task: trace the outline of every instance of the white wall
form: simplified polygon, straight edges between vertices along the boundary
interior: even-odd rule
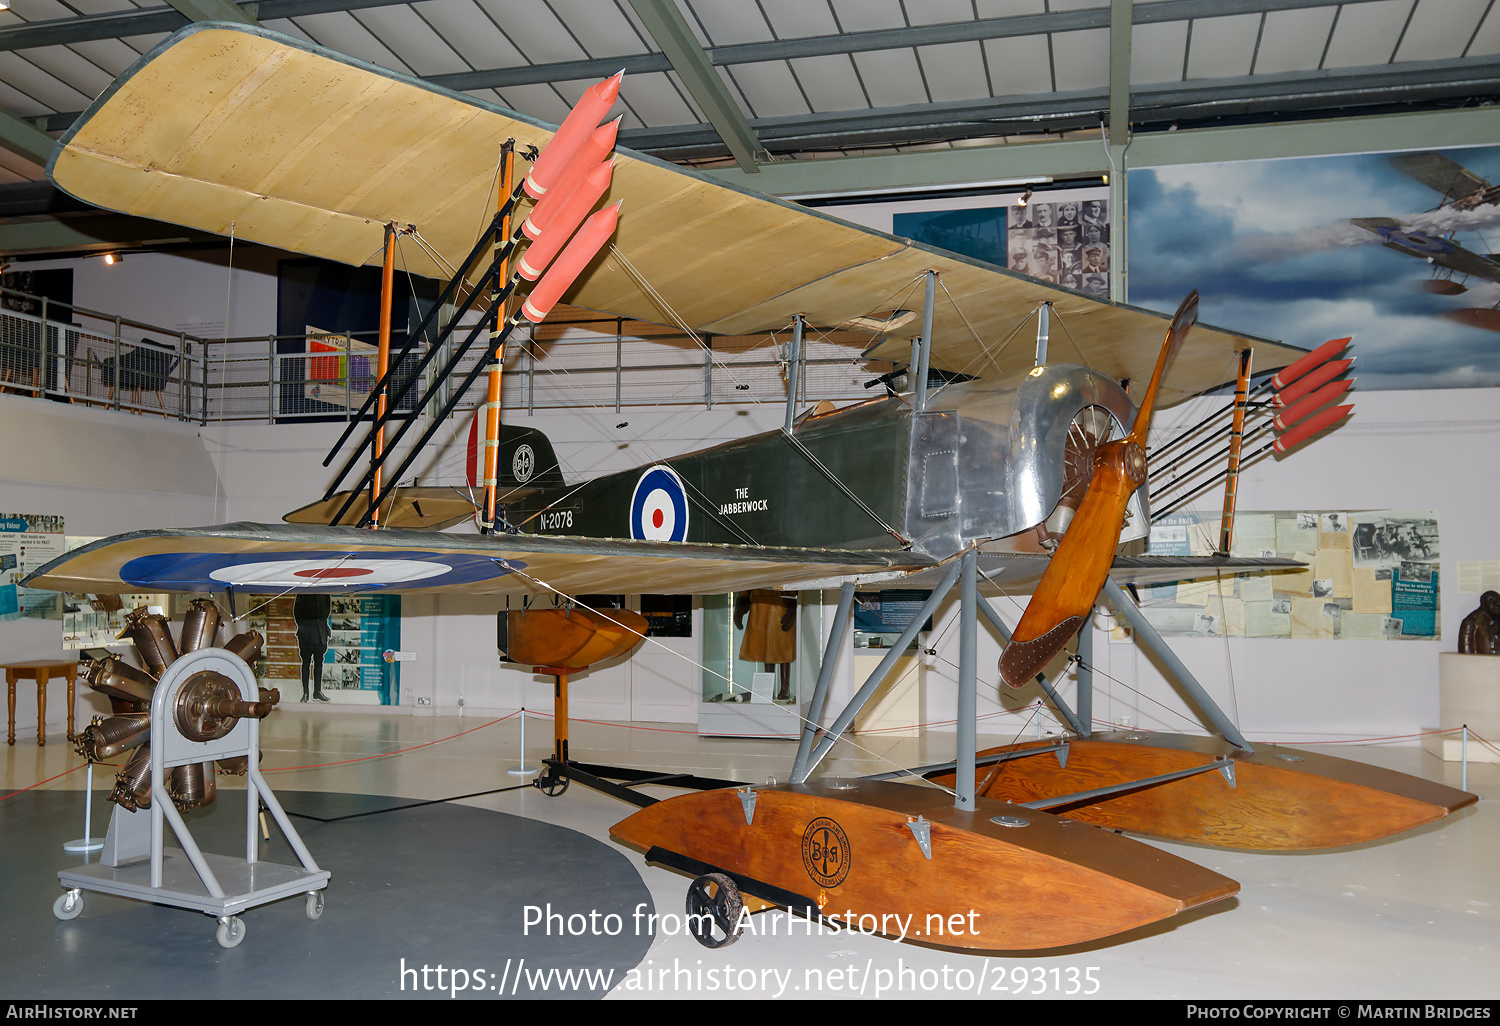
[[[74,273],[74,306],[208,338],[267,335],[276,332],[276,261],[285,254],[256,247],[236,247],[232,259],[227,249],[211,249],[180,254],[128,253],[114,265],[106,265],[102,257],[26,262],[24,269],[72,268]]]
[[[62,514],[69,536],[103,536],[156,527],[190,526],[219,522],[226,506],[216,472],[197,425],[0,394],[0,512]],[[62,650],[59,620],[24,618],[0,623],[0,655],[6,661],[76,658],[76,653]],[[30,681],[17,685],[17,737],[36,738],[36,689]],[[66,704],[62,686],[54,681],[48,688],[48,733],[65,730]],[[86,725],[92,713],[108,711],[108,703],[85,688],[79,691],[76,725]]]

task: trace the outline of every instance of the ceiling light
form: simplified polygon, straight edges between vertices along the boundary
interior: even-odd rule
[[[122,258],[120,254],[114,253],[106,253],[104,256],[104,262],[108,265],[113,265],[119,263]]]

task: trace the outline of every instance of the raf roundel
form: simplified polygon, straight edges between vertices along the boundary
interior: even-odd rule
[[[363,553],[287,550],[255,555],[249,553],[177,552],[156,553],[131,559],[120,569],[121,580],[146,590],[191,591],[218,591],[226,588],[296,590],[347,593],[382,590],[417,590],[425,587],[468,584],[497,579],[520,567],[516,564],[504,565],[483,555],[407,550],[393,550]]]
[[[649,540],[685,541],[687,536],[689,516],[684,486],[676,473],[668,467],[659,464],[647,470],[638,480],[631,501],[630,522],[631,538]]]

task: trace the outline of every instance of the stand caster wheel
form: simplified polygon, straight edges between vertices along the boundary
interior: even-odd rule
[[[743,899],[736,884],[727,875],[714,873],[698,877],[688,887],[686,903],[688,929],[696,941],[707,948],[725,947],[737,941],[743,908]]]
[[[557,797],[566,791],[570,782],[569,778],[561,773],[555,768],[549,766],[543,770],[533,782],[536,787],[549,797]]]
[[[246,933],[246,927],[243,921],[237,917],[229,916],[220,918],[216,934],[216,940],[220,946],[227,949],[237,947],[244,938]]]
[[[53,912],[57,919],[65,921],[74,919],[80,915],[83,908],[83,899],[81,889],[72,889],[57,898],[53,906]]]
[[[310,892],[306,895],[305,909],[306,917],[310,920],[318,920],[323,913],[325,902],[325,893],[321,890]]]

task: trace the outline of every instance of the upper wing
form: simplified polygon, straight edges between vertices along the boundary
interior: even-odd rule
[[[37,570],[24,583],[29,587],[78,593],[167,592],[304,592],[346,594],[367,591],[529,595],[614,593],[699,594],[763,588],[799,588],[852,577],[886,578],[930,565],[908,554],[538,536],[435,534],[428,532],[242,523],[204,528],[149,530],[118,535],[72,550]]]
[[[57,187],[91,204],[353,264],[377,261],[385,223],[411,224],[451,264],[465,255],[492,212],[496,157],[505,139],[539,147],[550,138],[550,127],[518,114],[254,27],[201,23],[186,27],[145,56],[102,94],[63,138],[47,169]],[[1050,300],[1091,365],[1114,378],[1146,379],[1167,318],[1102,300],[858,226],[775,198],[732,188],[709,177],[629,151],[620,151],[607,201],[625,199],[615,246],[663,301],[642,287],[617,254],[598,258],[564,298],[577,305],[656,323],[677,322],[714,334],[745,334],[783,327],[799,312],[821,327],[836,327],[873,313],[885,316],[920,273],[935,268],[952,300],[936,304],[934,364],[975,373],[1023,371],[1032,364],[1028,346],[981,361],[974,331],[990,346],[1007,335],[1042,302]],[[1247,339],[1200,326],[1191,353],[1179,360],[1162,401],[1186,397],[1234,378],[1234,353]],[[1268,370],[1301,355],[1301,351],[1256,339],[1257,367]],[[411,273],[446,278],[435,259],[414,250],[404,257]]]
[[[1415,152],[1394,155],[1389,162],[1398,170],[1441,194],[1446,199],[1458,199],[1488,187],[1488,181],[1441,154],[1433,152]]]

